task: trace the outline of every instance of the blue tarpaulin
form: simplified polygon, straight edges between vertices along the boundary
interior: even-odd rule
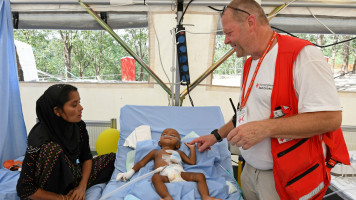
[[[18,78],[17,71],[16,55],[15,50],[13,29],[10,2],[10,0],[0,0],[0,160],[1,168],[4,161],[17,158],[25,154],[27,134],[22,111]]]

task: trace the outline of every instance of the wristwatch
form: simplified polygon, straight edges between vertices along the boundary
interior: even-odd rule
[[[221,142],[222,140],[222,139],[218,132],[218,129],[216,129],[212,131],[211,134],[213,134],[217,140],[217,142]]]

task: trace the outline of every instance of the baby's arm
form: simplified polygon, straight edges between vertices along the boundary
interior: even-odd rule
[[[190,149],[190,157],[187,156],[184,152],[180,151],[178,151],[182,159],[182,161],[188,164],[192,165],[196,164],[196,157],[195,144],[191,144],[193,145],[187,143],[183,143]]]
[[[145,166],[148,162],[154,159],[155,151],[157,150],[153,150],[145,156],[142,160],[135,164],[133,168],[130,170],[124,173],[119,173],[116,178],[116,182],[117,181],[121,179],[121,180],[125,181],[131,178],[135,172],[136,172],[141,168]]]

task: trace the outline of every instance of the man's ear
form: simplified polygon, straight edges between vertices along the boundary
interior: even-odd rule
[[[249,27],[249,28],[251,32],[254,31],[256,26],[257,20],[255,15],[252,15],[248,16],[247,20]]]
[[[159,140],[158,144],[161,148],[161,142]]]
[[[61,117],[61,112],[59,111],[61,111],[56,105],[53,109],[54,114],[59,117]]]

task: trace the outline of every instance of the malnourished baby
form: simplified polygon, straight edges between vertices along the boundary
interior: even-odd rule
[[[149,153],[130,170],[125,173],[118,173],[116,180],[121,180],[125,181],[131,178],[135,172],[146,165],[149,161],[154,160],[154,168],[165,167],[161,172],[157,173],[152,176],[152,182],[158,194],[165,200],[173,200],[172,196],[170,195],[166,186],[164,183],[170,182],[189,181],[193,181],[197,182],[199,192],[202,200],[216,200],[217,198],[210,197],[208,188],[206,182],[205,175],[201,173],[185,172],[182,166],[182,161],[188,164],[194,165],[196,162],[196,156],[195,145],[185,144],[190,150],[190,158],[182,151],[178,150],[180,147],[180,135],[176,130],[167,128],[163,131],[161,135],[160,140],[157,144],[162,148],[159,150],[153,150]]]

